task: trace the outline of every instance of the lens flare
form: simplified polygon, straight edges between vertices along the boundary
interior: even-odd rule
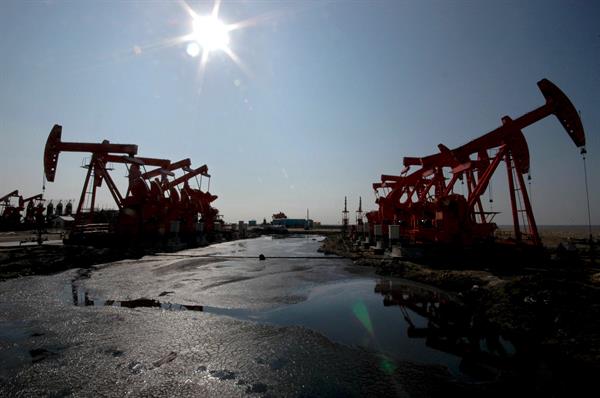
[[[359,320],[368,332],[369,332],[372,336],[374,332],[372,323],[369,315],[368,310],[363,302],[359,301],[353,305],[352,310],[357,319]]]
[[[200,51],[201,50],[199,45],[195,42],[192,42],[187,45],[186,50],[187,54],[192,57],[196,57],[199,55]]]
[[[380,365],[381,369],[385,374],[390,375],[394,373],[397,367],[395,363],[390,358],[386,356],[382,356],[381,359]]]

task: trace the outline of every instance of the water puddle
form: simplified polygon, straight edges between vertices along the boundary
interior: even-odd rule
[[[333,340],[351,346],[359,346],[383,355],[390,367],[394,361],[408,361],[418,363],[443,365],[449,369],[454,376],[469,381],[483,381],[492,380],[497,376],[499,368],[516,353],[514,346],[499,335],[480,330],[474,322],[468,309],[455,298],[435,289],[401,280],[364,278],[316,287],[305,302],[247,315],[247,319],[285,326],[295,325],[306,327],[319,332]]]
[[[502,369],[513,361],[517,353],[513,344],[474,319],[470,310],[456,297],[431,287],[399,279],[364,276],[350,276],[346,273],[340,281],[313,286],[304,302],[258,310],[238,308],[224,308],[174,303],[177,292],[171,291],[160,292],[157,299],[142,298],[118,301],[88,293],[75,279],[72,285],[73,304],[80,306],[115,306],[129,308],[151,308],[172,311],[191,311],[204,312],[249,321],[281,326],[296,326],[308,328],[321,334],[335,342],[368,350],[380,356],[383,367],[392,372],[398,362],[410,362],[445,366],[457,378],[467,381],[493,381]],[[212,247],[209,251],[188,251],[183,254],[195,255],[230,255],[237,250],[244,249],[244,255],[255,256],[263,252],[267,257],[282,256],[313,256],[320,243],[306,237],[290,239],[259,238],[235,243],[230,242]]]
[[[73,303],[78,306],[112,306],[128,308],[153,308],[171,311],[196,311],[232,317],[238,319],[282,326],[301,326],[314,330],[339,343],[360,347],[378,353],[392,370],[396,361],[407,361],[425,364],[435,364],[447,367],[454,376],[465,381],[490,381],[496,378],[500,369],[515,356],[515,347],[500,335],[480,330],[474,322],[470,313],[456,298],[432,288],[401,280],[361,278],[315,287],[304,302],[263,310],[235,309],[183,304],[144,298],[120,301],[93,297],[84,288],[73,285]]]

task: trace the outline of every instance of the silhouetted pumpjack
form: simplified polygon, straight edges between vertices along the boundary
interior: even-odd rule
[[[433,242],[460,245],[468,245],[493,239],[496,224],[492,222],[495,212],[486,212],[483,207],[481,197],[488,187],[492,176],[502,161],[506,164],[514,230],[514,237],[517,242],[525,242],[536,246],[541,244],[532,208],[523,176],[529,172],[530,162],[528,145],[521,130],[550,115],[555,115],[577,147],[585,147],[585,134],[580,118],[575,108],[568,98],[560,89],[547,79],[543,79],[537,83],[546,100],[545,104],[513,120],[507,116],[503,117],[501,126],[482,136],[452,150],[442,144],[438,145],[439,153],[423,157],[404,157],[404,168],[399,176],[381,175],[381,181],[373,184],[379,209],[366,214],[371,229],[375,225],[399,225],[402,239],[411,242]],[[466,182],[467,194],[460,194],[453,191],[458,180]],[[387,228],[382,228],[383,234],[387,233]],[[410,173],[411,167],[419,167]]]

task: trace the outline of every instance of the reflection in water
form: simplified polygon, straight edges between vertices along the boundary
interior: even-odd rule
[[[481,366],[494,367],[503,366],[516,353],[512,344],[493,331],[482,321],[477,322],[468,308],[460,302],[439,291],[431,290],[389,280],[379,280],[375,286],[375,292],[384,296],[383,306],[399,306],[403,317],[408,326],[406,334],[409,338],[424,339],[428,347],[461,357],[460,370],[466,373],[481,372]],[[422,326],[416,325],[411,318],[411,312],[427,319],[426,325]]]
[[[320,286],[313,289],[306,300],[295,304],[256,310],[240,308],[221,308],[198,305],[185,305],[144,298],[124,301],[108,300],[89,295],[81,286],[72,285],[73,303],[79,306],[116,306],[130,308],[142,307],[178,311],[198,311],[250,321],[285,326],[302,326],[318,332],[334,341],[352,346],[360,346],[377,353],[380,358],[380,370],[389,374],[394,372],[399,361],[445,365],[455,376],[468,380],[484,381],[496,378],[498,370],[510,365],[508,361],[514,356],[514,349],[511,344],[480,322],[475,322],[468,308],[454,298],[440,291],[401,280],[386,279],[358,278]]]

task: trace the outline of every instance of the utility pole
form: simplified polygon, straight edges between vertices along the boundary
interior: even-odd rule
[[[348,218],[348,213],[349,213],[347,209],[347,198],[345,195],[344,204],[344,209],[342,213],[342,232],[345,234],[347,232],[348,228],[348,223],[349,225]]]
[[[363,225],[363,220],[362,201],[362,197],[359,197],[359,206],[357,211],[356,212],[356,224],[359,225]]]
[[[306,218],[305,229],[308,230],[309,230],[311,226],[310,227],[309,216],[309,209],[307,208]]]

